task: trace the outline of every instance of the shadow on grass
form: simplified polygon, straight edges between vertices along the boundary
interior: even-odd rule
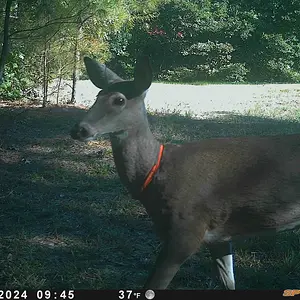
[[[138,202],[132,200],[120,183],[114,167],[109,143],[104,138],[95,143],[85,144],[74,141],[69,137],[69,132],[74,123],[81,119],[85,111],[76,108],[54,109],[36,109],[30,108],[25,111],[11,108],[1,108],[0,113],[0,197],[1,209],[0,264],[0,288],[54,288],[89,288],[89,289],[138,287],[142,285],[152,264],[159,245],[145,211]],[[300,272],[299,235],[296,231],[289,233],[283,233],[274,237],[248,239],[237,244],[236,261],[237,288],[290,288],[300,286]],[[300,133],[300,123],[222,113],[222,117],[204,120],[196,120],[177,115],[149,115],[152,131],[161,141],[178,143],[211,137],[230,136]],[[203,249],[199,254],[187,261],[175,278],[172,285],[175,288],[217,288],[216,284],[210,279],[211,263],[207,250]]]

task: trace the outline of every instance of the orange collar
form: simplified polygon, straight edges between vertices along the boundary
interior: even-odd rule
[[[160,145],[159,153],[157,163],[153,165],[153,166],[147,176],[142,187],[141,191],[143,191],[149,185],[158,169],[159,169],[161,161],[164,148],[164,145]]]

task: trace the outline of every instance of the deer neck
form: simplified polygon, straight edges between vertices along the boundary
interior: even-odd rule
[[[142,186],[151,168],[157,161],[160,144],[155,138],[151,132],[146,114],[135,123],[134,128],[115,134],[110,134],[110,138],[113,152],[114,159],[117,171],[123,184],[127,187],[129,191],[133,196],[139,194]]]

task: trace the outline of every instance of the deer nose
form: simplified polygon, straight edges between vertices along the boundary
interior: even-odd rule
[[[70,134],[73,139],[82,140],[83,140],[91,136],[91,134],[88,126],[84,124],[78,123],[72,129],[70,133]]]

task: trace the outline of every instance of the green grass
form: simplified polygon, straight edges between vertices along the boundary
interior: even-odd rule
[[[233,84],[237,85],[246,84],[264,84],[262,83],[241,82],[231,82],[213,81],[192,81],[175,81],[159,80],[155,80],[154,83],[174,84],[187,85],[224,85]]]
[[[137,288],[142,286],[152,265],[159,248],[159,243],[152,229],[152,224],[141,205],[130,197],[119,181],[112,158],[111,150],[108,140],[102,139],[93,143],[85,144],[74,141],[69,136],[69,131],[73,124],[82,117],[84,111],[75,108],[67,110],[36,109],[30,108],[19,115],[20,108],[0,108],[0,201],[1,205],[0,218],[1,222],[0,247],[0,289],[63,289],[102,289]],[[237,289],[273,289],[300,288],[300,231],[293,231],[262,238],[252,238],[235,243],[236,273]],[[149,117],[154,134],[163,142],[181,143],[204,138],[223,136],[258,135],[300,132],[300,115],[297,109],[292,110],[283,118],[276,112],[262,112],[258,108],[243,115],[226,114],[209,118],[205,120],[197,120],[177,114],[165,114],[151,113]],[[185,263],[172,282],[171,288],[190,289],[219,288],[218,283],[212,279],[212,264],[207,248],[203,249]]]
[[[176,81],[158,80],[154,80],[154,83],[174,84],[187,85],[229,85],[227,84],[234,85],[254,85],[273,84],[299,84],[299,82],[293,82],[289,83],[285,82],[266,82],[260,81],[254,82],[246,81],[236,82],[216,81],[207,81],[203,80],[187,81]],[[289,90],[285,91],[288,92],[288,91]]]

